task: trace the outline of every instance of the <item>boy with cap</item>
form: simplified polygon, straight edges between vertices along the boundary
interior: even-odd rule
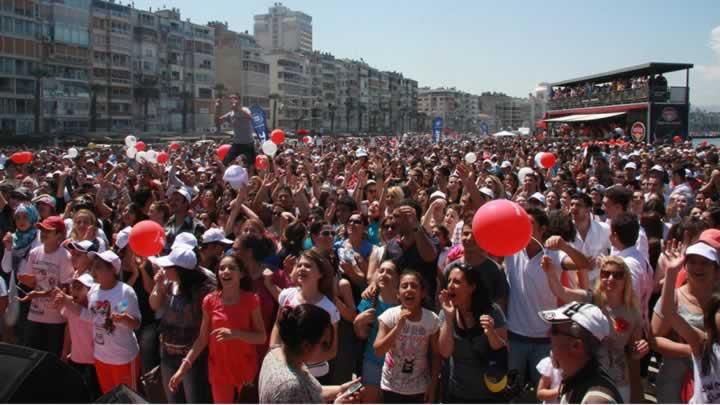
[[[68,251],[60,247],[65,237],[66,228],[62,218],[58,216],[51,216],[36,225],[40,230],[41,245],[32,249],[28,255],[28,260],[23,263],[18,272],[18,278],[21,283],[33,290],[21,300],[26,301],[31,301],[27,324],[24,330],[25,342],[29,347],[50,352],[60,357],[64,340],[65,320],[60,313],[59,309],[54,306],[49,295],[56,287],[63,289],[67,287],[72,279],[74,271]]]
[[[611,404],[622,403],[622,398],[613,381],[601,367],[596,357],[595,350],[610,333],[610,322],[597,306],[585,303],[573,302],[557,309],[539,312],[540,318],[551,325],[551,344],[553,356],[562,371],[561,398],[560,404],[575,403]]]

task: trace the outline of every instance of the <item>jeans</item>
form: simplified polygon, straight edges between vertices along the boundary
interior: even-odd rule
[[[242,155],[245,157],[245,167],[250,170],[254,167],[255,163],[256,153],[254,144],[232,144],[231,147],[223,161],[223,165],[228,166],[239,156]]]
[[[181,355],[171,355],[161,352],[161,371],[164,389],[169,403],[213,403],[212,398],[210,385],[208,381],[208,361],[207,350],[197,358],[177,389],[174,393],[169,390],[168,385],[171,378],[180,367],[182,360],[185,356]]]
[[[141,371],[143,375],[150,371],[160,363],[160,358],[159,337],[157,329],[157,323],[155,322],[143,326],[136,333],[139,342],[141,359]]]
[[[78,371],[89,390],[91,397],[93,401],[101,396],[101,392],[96,370],[94,364],[84,364],[76,363],[70,360],[69,365]]]
[[[518,370],[518,379],[521,384],[528,382],[526,376],[530,377],[530,383],[532,387],[537,387],[540,378],[540,374],[537,370],[537,364],[550,353],[550,344],[548,339],[547,343],[543,342],[544,339],[540,339],[528,338],[510,333],[509,338],[510,349],[509,351],[509,370]]]
[[[24,332],[25,337],[24,340],[25,345],[31,348],[48,352],[60,357],[62,352],[64,341],[65,323],[55,324],[49,324],[36,322],[28,320],[25,325]]]
[[[382,390],[384,403],[389,404],[419,403],[424,403],[425,394],[406,395],[400,394],[390,391]]]

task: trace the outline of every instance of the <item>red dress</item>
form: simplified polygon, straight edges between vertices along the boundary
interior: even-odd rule
[[[220,342],[211,337],[209,341],[209,358],[208,362],[209,382],[213,384],[241,386],[247,383],[252,383],[258,371],[256,353],[256,346],[238,339]],[[254,293],[242,291],[237,303],[233,305],[227,305],[222,302],[221,291],[216,291],[206,296],[203,301],[203,310],[210,315],[210,332],[222,327],[234,330],[251,331],[253,327],[252,322],[252,312],[260,305],[258,296]]]

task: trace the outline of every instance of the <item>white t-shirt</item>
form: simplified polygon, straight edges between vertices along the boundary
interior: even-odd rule
[[[635,246],[617,252],[617,255],[623,258],[631,273],[633,290],[640,306],[640,311],[645,324],[649,324],[649,301],[653,291],[654,285],[653,273],[649,264],[642,254]]]
[[[550,356],[544,358],[537,364],[536,368],[541,376],[549,378],[551,382],[550,389],[554,389],[559,387],[562,381],[562,374],[560,369],[554,367],[552,360]],[[552,401],[544,401],[543,404],[555,404],[559,403],[559,396],[556,400]]]
[[[94,364],[93,323],[84,319],[70,311],[62,309],[61,314],[67,319],[71,342],[71,358],[74,363],[81,364]]]
[[[104,363],[115,365],[122,365],[130,363],[135,358],[139,351],[139,346],[133,330],[121,324],[113,323],[110,319],[110,314],[126,312],[137,320],[141,320],[141,316],[136,295],[133,289],[126,284],[118,281],[116,285],[110,290],[103,290],[98,283],[91,288],[88,294],[88,309],[83,309],[81,317],[85,320],[92,322],[94,339],[94,358]]]
[[[570,244],[576,249],[589,258],[595,258],[608,254],[611,248],[610,239],[610,229],[607,224],[597,221],[591,219],[590,223],[590,227],[584,241],[579,232],[576,232],[576,239]],[[597,266],[588,273],[588,278],[590,282],[590,286],[594,286],[599,274]]]
[[[701,359],[694,355],[692,359],[693,363],[694,385],[693,398],[688,402],[692,404],[709,404],[720,403],[720,344],[713,342],[713,351],[715,358],[711,365],[710,373],[706,374],[702,374]]]
[[[431,343],[430,338],[439,330],[440,320],[436,314],[423,308],[420,322],[407,321],[397,337],[391,349],[386,353],[382,370],[381,389],[404,395],[413,395],[424,393],[430,381],[430,366],[428,360],[428,351]],[[397,306],[388,309],[380,315],[379,320],[389,328],[394,328],[398,321],[402,307]]]
[[[302,304],[300,297],[300,287],[290,287],[282,290],[279,295],[278,300],[280,306],[288,306],[292,308]],[[324,296],[319,302],[312,304],[323,309],[330,315],[331,323],[336,326],[340,319],[340,315],[336,305],[326,296]],[[329,364],[326,362],[319,362],[321,363],[306,364],[311,374],[315,377],[323,377],[329,373]]]
[[[535,338],[547,338],[550,326],[538,316],[538,312],[557,308],[558,300],[549,290],[547,279],[540,265],[543,252],[541,251],[532,258],[529,257],[524,249],[512,256],[505,257],[506,274],[509,286],[508,314],[507,321],[508,329],[518,335]],[[555,277],[559,277],[562,270],[561,265],[562,261],[567,255],[561,251],[546,250],[545,254],[551,258]]]
[[[68,284],[72,281],[74,270],[70,258],[69,252],[65,249],[60,247],[51,253],[45,253],[44,244],[32,249],[28,255],[28,260],[22,264],[18,273],[20,275],[34,275],[36,282],[35,291],[48,291],[60,286]],[[65,323],[65,319],[61,316],[59,308],[57,308],[49,297],[41,297],[32,300],[28,316],[28,320],[39,323],[54,324],[60,324]]]
[[[4,297],[8,295],[7,287],[5,282],[3,278],[0,277],[0,297]]]

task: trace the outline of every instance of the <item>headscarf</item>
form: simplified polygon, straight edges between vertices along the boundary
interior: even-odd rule
[[[29,203],[20,203],[16,208],[13,215],[25,214],[30,222],[30,227],[24,231],[17,230],[13,235],[13,251],[22,251],[27,249],[37,238],[37,229],[35,225],[39,222],[39,214],[35,206]]]

